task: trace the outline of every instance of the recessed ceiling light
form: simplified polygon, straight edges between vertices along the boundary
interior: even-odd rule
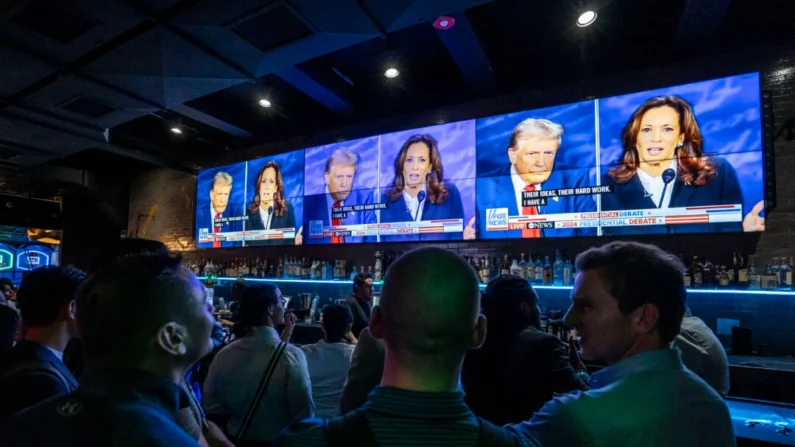
[[[386,77],[390,78],[394,78],[398,76],[399,75],[399,71],[395,68],[389,68],[384,73]]]
[[[267,99],[261,99],[257,102],[263,107],[268,108],[272,106],[272,103]]]
[[[594,11],[585,11],[578,17],[577,22],[577,26],[582,27],[586,27],[594,23],[597,17],[597,13]]]
[[[181,129],[179,127],[175,126],[170,129],[172,133],[177,134],[181,134],[183,133]]]

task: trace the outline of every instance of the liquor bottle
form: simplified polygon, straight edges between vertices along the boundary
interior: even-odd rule
[[[534,271],[532,267],[532,253],[528,253],[528,257],[526,261],[524,253],[521,253],[521,259],[520,266],[523,270],[522,277],[533,283]]]
[[[755,263],[754,256],[749,256],[748,279],[748,288],[750,289],[757,290],[761,288],[761,276],[757,270]]]
[[[372,279],[374,276],[374,269],[373,265],[371,265],[367,267],[367,272],[370,276]]]
[[[543,284],[548,285],[553,284],[553,268],[548,255],[547,257],[546,255],[545,260],[543,267]]]
[[[479,278],[481,283],[487,283],[490,281],[491,271],[488,258],[484,256],[480,262]]]
[[[774,290],[778,287],[779,274],[778,257],[773,258],[774,264],[767,264],[763,275],[761,275],[761,284],[760,282],[761,289]]]
[[[779,289],[792,290],[792,261],[791,257],[781,257],[781,265],[779,271],[780,280],[779,283]]]
[[[738,254],[737,271],[736,277],[737,281],[737,288],[744,289],[748,288],[749,284],[748,269],[741,254]]]
[[[535,270],[535,274],[533,277],[533,284],[544,284],[544,264],[541,260],[540,254],[536,259],[536,261],[533,265],[533,270]]]
[[[511,274],[510,266],[510,262],[508,258],[508,257],[507,253],[504,257],[503,261],[501,262],[500,269],[500,275],[507,275]]]
[[[278,267],[276,273],[276,278],[280,278],[284,277],[285,273],[284,267],[284,263],[282,258],[279,258]]]
[[[374,271],[374,282],[378,282],[382,280],[382,273],[383,269],[382,262],[382,256],[383,256],[381,251],[376,251],[375,258],[376,256]]]
[[[680,253],[679,257],[683,267],[684,267],[683,272],[683,278],[684,286],[687,288],[691,287],[692,283],[692,273],[686,262],[684,255]]]
[[[307,280],[311,279],[311,260],[308,258],[304,258],[303,264],[302,267],[302,279]]]
[[[724,288],[725,288],[729,287],[730,283],[730,279],[727,271],[726,266],[722,265],[720,268],[720,270],[718,278],[718,283],[719,287]]]
[[[517,276],[522,277],[522,269],[519,263],[516,258],[514,258],[510,267],[510,274],[513,275]],[[522,257],[524,256],[522,253]]]
[[[703,266],[703,285],[706,287],[713,287],[717,284],[716,279],[717,281],[716,269],[715,265],[711,262],[710,258],[707,254]]]
[[[564,264],[560,250],[556,250],[555,257],[555,261],[553,265],[553,283],[556,285],[562,285],[563,281],[563,272]]]
[[[704,272],[703,267],[697,256],[694,256],[692,266],[692,284],[694,288],[699,288],[704,286]]]
[[[732,258],[732,264],[728,265],[727,266],[727,273],[729,280],[730,286],[735,287],[736,287],[736,272],[734,268],[734,266],[736,263],[736,253],[733,253]]]
[[[352,268],[352,270],[350,275],[350,279],[352,280],[356,279],[355,278],[358,274],[359,273],[355,265],[353,265]]]
[[[564,286],[568,286],[572,284],[573,280],[573,265],[569,260],[564,261],[563,274],[563,279],[562,283]]]
[[[367,273],[364,265],[360,265],[359,272],[362,274]]]

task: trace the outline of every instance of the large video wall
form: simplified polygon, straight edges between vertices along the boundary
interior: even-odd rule
[[[274,245],[329,244],[407,241],[764,231],[764,182],[759,74],[738,76],[522,112],[413,129],[321,146],[200,171],[195,225],[198,248]]]

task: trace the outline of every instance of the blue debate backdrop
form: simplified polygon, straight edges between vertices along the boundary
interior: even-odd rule
[[[465,225],[478,214],[477,237],[517,238],[524,233],[514,228],[489,235],[485,232],[485,214],[489,208],[510,206],[514,211],[522,208],[501,193],[478,194],[477,188],[486,187],[490,178],[504,175],[512,167],[507,153],[511,131],[526,118],[543,118],[562,125],[564,132],[549,182],[550,188],[596,186],[604,179],[603,174],[620,160],[622,152],[621,134],[632,114],[644,101],[655,96],[676,95],[691,105],[702,134],[705,154],[725,161],[735,172],[742,190],[743,216],[764,197],[764,154],[762,147],[761,97],[758,72],[731,77],[489,117],[407,130],[315,147],[201,171],[198,176],[195,235],[203,228],[211,229],[209,186],[217,172],[225,172],[235,178],[226,215],[233,213],[244,217],[254,194],[254,183],[261,167],[268,161],[276,161],[281,167],[286,196],[292,205],[298,231],[307,216],[318,214],[317,210],[303,210],[305,196],[323,194],[325,190],[324,173],[326,160],[336,149],[348,149],[360,155],[360,162],[352,188],[358,197],[367,197],[377,203],[383,200],[382,193],[390,188],[395,178],[394,162],[403,143],[413,135],[429,134],[437,141],[445,180],[456,189],[461,200]],[[593,207],[592,202],[562,198],[555,203],[583,202],[578,206],[539,207],[539,215],[556,208],[558,213],[589,212]],[[588,230],[543,230],[540,237],[565,237],[590,234]],[[642,234],[659,233],[661,225],[634,228]],[[356,242],[373,242],[372,238],[350,238]],[[197,244],[197,248],[213,247],[211,243]],[[321,201],[311,199],[310,206],[322,205]],[[706,225],[716,232],[725,227]],[[222,247],[237,246],[241,243],[223,243]],[[332,238],[325,238],[315,243],[328,243]],[[435,239],[410,237],[406,240]],[[398,239],[379,237],[379,241]],[[497,200],[500,204],[486,202]]]

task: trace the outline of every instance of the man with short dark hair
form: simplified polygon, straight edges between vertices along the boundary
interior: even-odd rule
[[[315,416],[321,418],[327,418],[339,415],[339,407],[341,394],[344,386],[355,346],[348,341],[353,318],[348,307],[341,304],[330,304],[325,306],[322,312],[321,328],[324,335],[324,339],[314,344],[306,345],[301,348],[306,355],[310,379],[312,386],[312,397],[315,404]]]
[[[374,289],[372,276],[367,273],[360,273],[354,277],[353,292],[352,296],[346,300],[346,304],[349,308],[353,317],[353,321],[351,333],[358,338],[362,330],[368,326],[371,313],[373,292]]]
[[[665,446],[735,446],[735,440],[729,411],[720,396],[701,379],[684,367],[678,352],[670,344],[678,334],[686,303],[686,293],[681,273],[683,269],[679,259],[653,246],[632,242],[614,242],[579,254],[576,261],[577,275],[572,293],[572,302],[564,321],[577,330],[584,359],[604,362],[609,366],[590,377],[591,391],[570,393],[556,398],[544,405],[529,422],[507,427],[522,435],[534,437],[546,447],[591,445],[628,446],[654,445]]]
[[[162,254],[131,255],[111,263],[92,275],[81,288],[78,299],[77,318],[78,329],[84,344],[87,369],[74,393],[44,403],[17,415],[9,423],[0,438],[15,447],[54,445],[67,447],[88,445],[139,446],[197,446],[196,442],[174,422],[180,408],[187,406],[189,397],[181,385],[187,370],[212,349],[211,332],[214,320],[211,305],[206,302],[206,290],[191,271],[183,265],[180,258]]]
[[[53,397],[67,394],[77,388],[77,381],[63,362],[63,353],[68,343],[76,334],[76,295],[79,287],[85,277],[84,273],[76,269],[51,266],[45,266],[29,272],[22,281],[17,297],[22,319],[26,329],[24,338],[5,355],[0,363],[0,425],[6,423],[11,416],[26,408]]]
[[[386,351],[384,371],[381,385],[374,390],[363,407],[344,416],[324,421],[313,419],[302,422],[284,431],[275,442],[276,446],[396,445],[455,446],[537,446],[529,437],[520,445],[514,435],[475,416],[464,403],[464,395],[459,386],[459,377],[466,350],[480,347],[486,335],[486,320],[480,313],[480,295],[476,273],[462,257],[443,249],[430,247],[412,251],[400,257],[387,270],[380,302],[373,310],[370,329],[375,337],[383,339]]]
[[[503,275],[488,283],[483,299],[483,309],[488,321],[488,336],[482,348],[467,353],[462,374],[462,385],[466,393],[466,402],[475,413],[493,423],[500,425],[525,421],[556,394],[588,389],[584,365],[580,362],[575,365],[571,364],[566,348],[558,337],[540,330],[540,312],[537,295],[528,281],[517,276]],[[573,366],[578,367],[579,374]]]

